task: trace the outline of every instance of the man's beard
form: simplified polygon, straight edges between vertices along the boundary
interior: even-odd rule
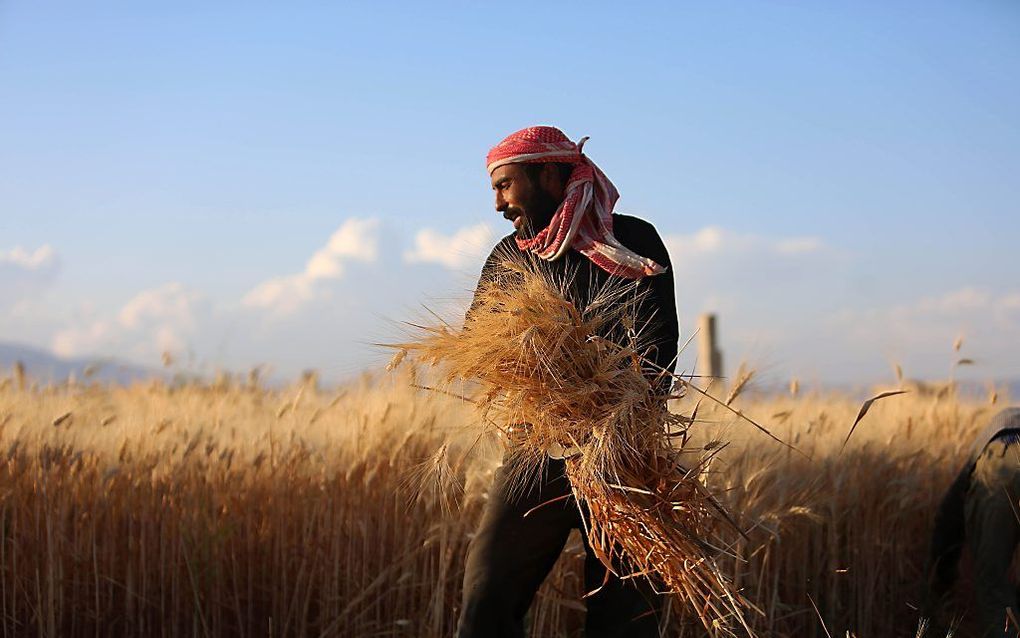
[[[539,189],[527,204],[525,209],[529,211],[528,215],[522,215],[523,221],[520,229],[516,231],[519,238],[530,239],[547,227],[561,202],[556,200],[546,192]]]

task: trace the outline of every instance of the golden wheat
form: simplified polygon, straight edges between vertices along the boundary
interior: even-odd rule
[[[451,635],[458,610],[462,561],[497,461],[496,450],[466,454],[475,445],[473,407],[453,397],[409,389],[411,369],[401,377],[367,377],[340,390],[262,389],[256,375],[248,384],[99,386],[91,383],[45,387],[0,382],[0,627],[4,636],[396,636],[437,638]],[[748,619],[763,636],[825,636],[812,600],[831,635],[894,636],[914,634],[922,566],[934,507],[962,460],[971,436],[996,407],[947,393],[902,395],[876,403],[841,453],[840,447],[861,405],[857,399],[804,393],[766,398],[745,390],[734,404],[804,453],[799,454],[738,423],[727,409],[703,405],[698,413],[705,445],[730,440],[704,475],[748,532],[747,539],[734,534],[720,567],[765,613]],[[575,537],[540,593],[531,611],[532,636],[578,635],[581,624],[581,545]],[[408,490],[410,477],[435,461],[444,466],[452,492]],[[698,620],[676,621],[673,636],[703,635]],[[53,421],[69,412],[74,416],[54,427]]]

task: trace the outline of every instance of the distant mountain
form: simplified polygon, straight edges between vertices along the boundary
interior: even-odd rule
[[[7,376],[16,361],[22,362],[29,377],[40,382],[62,382],[73,374],[77,380],[84,380],[86,371],[90,373],[90,379],[107,383],[128,384],[137,381],[155,378],[165,378],[169,376],[163,371],[121,362],[113,359],[101,357],[65,359],[39,348],[16,343],[0,342],[0,376]]]

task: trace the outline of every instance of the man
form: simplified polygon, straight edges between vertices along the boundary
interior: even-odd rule
[[[1008,608],[1016,618],[1020,618],[1015,582],[1011,582],[1010,571],[1020,532],[1020,408],[1008,408],[997,414],[976,440],[966,463],[944,497],[935,518],[928,572],[928,586],[925,597],[926,613],[932,614],[937,599],[949,591],[957,577],[957,563],[965,542],[973,557],[978,622],[982,638],[1018,635],[1015,624],[1007,631]]]
[[[673,281],[668,254],[654,227],[641,219],[612,213],[618,194],[610,180],[581,152],[586,137],[576,145],[555,127],[537,126],[513,133],[491,150],[486,161],[497,209],[516,229],[498,243],[483,268],[481,281],[497,276],[499,257],[515,250],[533,253],[547,269],[573,282],[568,293],[579,307],[585,307],[597,291],[613,278],[635,281],[640,300],[638,321],[650,361],[672,372],[677,352],[678,330]],[[539,586],[555,563],[572,529],[582,529],[582,518],[565,474],[563,458],[552,458],[524,488],[511,493],[506,467],[497,470],[482,520],[468,551],[461,613],[458,638],[524,637],[524,617]],[[585,540],[586,556],[584,571],[587,610],[586,637],[593,638],[658,636],[660,599],[642,577],[622,581],[607,571]]]

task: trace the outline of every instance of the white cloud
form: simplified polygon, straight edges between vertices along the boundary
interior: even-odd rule
[[[698,314],[709,312],[718,314],[719,335],[725,363],[724,370],[732,371],[740,361],[747,360],[758,368],[801,370],[812,355],[797,344],[795,336],[804,332],[811,320],[839,301],[837,283],[847,257],[814,236],[771,236],[738,232],[716,226],[708,226],[687,234],[663,234],[663,240],[670,255],[683,342],[696,330]],[[692,346],[681,354],[680,369],[694,369],[697,348]]]
[[[831,321],[858,342],[890,344],[902,349],[921,348],[942,351],[960,334],[967,336],[966,341],[971,344],[986,343],[989,350],[999,347],[1007,351],[1020,341],[1020,290],[996,293],[973,285],[936,295],[922,297],[909,302],[883,307],[844,309],[831,315]]]
[[[785,255],[794,255],[812,253],[817,252],[822,250],[824,246],[823,242],[818,238],[814,237],[801,237],[781,240],[775,243],[774,246],[777,253]]]
[[[750,234],[740,234],[714,226],[708,226],[692,234],[674,234],[665,236],[664,240],[674,263],[686,263],[709,256],[715,256],[727,259],[769,256],[790,256],[823,252],[826,246],[818,237],[798,237],[774,238]]]
[[[340,278],[343,273],[343,262],[347,260],[374,262],[377,257],[377,237],[378,219],[349,219],[335,231],[324,248],[315,252],[306,265],[305,275],[311,279],[321,279]]]
[[[840,359],[847,361],[868,359],[878,368],[889,360],[901,365],[907,376],[923,378],[943,378],[951,374],[960,378],[988,379],[1017,378],[1016,360],[1020,360],[1020,291],[993,291],[977,286],[966,287],[886,305],[846,307],[821,316],[818,321],[820,327],[838,347]],[[960,358],[973,359],[977,364],[958,369],[952,364]],[[956,353],[952,347],[958,336],[963,338],[963,349]]]
[[[815,237],[756,235],[710,226],[689,234],[664,234],[672,260],[683,341],[692,333],[698,312],[719,312],[721,345],[729,372],[743,359],[781,381],[790,374],[806,379],[817,373],[827,380],[870,381],[887,372],[889,358],[900,362],[909,376],[943,376],[960,355],[979,361],[959,374],[1017,376],[1008,363],[1020,359],[1020,312],[1020,290],[966,286],[911,300],[873,290],[877,285],[861,276],[861,262]],[[60,356],[111,355],[155,366],[164,350],[179,355],[193,352],[202,365],[227,364],[238,368],[269,360],[289,373],[317,365],[330,374],[352,374],[378,354],[363,343],[392,341],[392,327],[378,318],[400,319],[407,309],[456,281],[447,271],[463,271],[491,247],[494,231],[482,223],[443,233],[419,228],[406,244],[387,247],[403,259],[393,267],[374,269],[371,278],[348,277],[353,264],[381,259],[379,221],[353,218],[344,223],[306,261],[301,271],[266,279],[241,299],[213,301],[177,282],[142,291],[108,310],[76,311],[69,324],[66,303],[35,294],[12,302],[6,316],[18,315],[22,324],[45,325],[38,333]],[[57,254],[49,249],[3,251],[0,267],[35,277],[58,267]],[[680,369],[693,369],[696,347],[682,354]],[[965,351],[958,356],[949,346],[959,333],[965,336]],[[345,303],[321,303],[335,293]],[[416,268],[426,262],[442,268]]]
[[[492,246],[493,232],[489,225],[484,223],[459,229],[451,235],[445,235],[428,228],[420,230],[415,236],[414,249],[404,252],[404,260],[408,263],[436,263],[452,270],[459,270],[481,260]]]
[[[379,223],[377,219],[366,219],[352,218],[339,227],[330,238],[327,248],[331,253],[340,256],[368,262],[374,261],[377,256],[377,240],[376,233]]]
[[[831,269],[838,256],[817,237],[772,237],[738,233],[710,225],[690,234],[667,234],[663,239],[671,258],[682,319],[703,311],[746,311],[748,300],[768,298],[777,303],[784,297],[790,297],[793,288],[820,283],[819,269]]]
[[[114,352],[152,361],[164,352],[179,353],[187,349],[198,335],[207,314],[205,297],[179,283],[169,283],[162,286],[141,292],[124,304],[113,318],[99,319],[58,331],[52,338],[52,348],[56,354],[66,357],[80,356],[104,352]]]
[[[900,362],[908,374],[924,377],[945,375],[960,356],[976,359],[978,364],[956,374],[1016,377],[1010,364],[1020,357],[1020,290],[995,291],[972,285],[903,301],[881,301],[896,298],[866,275],[868,265],[814,237],[773,237],[737,233],[717,227],[707,227],[690,234],[664,236],[673,264],[681,324],[688,335],[692,332],[698,313],[718,312],[722,348],[730,369],[743,359],[769,371],[806,377],[819,373],[828,379],[849,382],[871,381],[886,371],[890,359]],[[950,346],[961,333],[965,338],[965,353],[954,353]],[[694,352],[683,355],[692,360]]]
[[[704,255],[716,252],[722,247],[724,231],[717,227],[706,227],[694,233],[687,235],[681,234],[667,235],[664,240],[674,261],[685,258],[690,255]]]
[[[314,298],[314,284],[318,278],[305,273],[278,277],[260,283],[243,297],[242,302],[245,306],[260,308],[271,309],[279,314],[290,314],[296,311]]]
[[[34,250],[28,250],[18,245],[8,250],[0,250],[0,307],[20,301],[37,293],[51,282],[59,269],[59,258],[55,250],[47,243]]]
[[[57,264],[57,256],[55,251],[49,244],[45,244],[31,252],[18,245],[7,251],[0,251],[0,264],[28,271],[38,272],[55,268]]]
[[[296,274],[274,277],[259,284],[242,297],[242,304],[248,307],[264,309],[279,315],[291,314],[322,293],[321,283],[342,278],[348,261],[374,262],[377,258],[378,248],[378,220],[351,218],[346,221],[333,233],[324,247],[316,251],[308,260],[303,271]]]
[[[348,364],[337,364],[354,351],[361,335],[378,328],[378,316],[392,315],[391,305],[409,290],[421,290],[425,279],[392,269],[376,274],[370,279],[355,279],[347,276],[354,263],[376,261],[380,255],[378,221],[370,219],[348,219],[306,261],[300,272],[270,278],[249,290],[242,298],[213,300],[181,284],[172,283],[139,292],[121,304],[99,312],[78,312],[71,320],[65,319],[46,336],[54,352],[65,357],[109,355],[155,366],[163,352],[170,351],[179,362],[185,354],[190,366],[226,365],[243,367],[266,361],[283,364],[290,371],[312,365],[322,365],[337,371]],[[359,327],[346,337],[341,335],[324,345],[319,335],[330,333],[342,322]],[[342,290],[346,294],[344,304],[319,303]]]
[[[190,330],[195,327],[194,305],[202,298],[197,293],[187,290],[181,283],[169,283],[161,287],[141,292],[124,305],[117,316],[118,323],[124,328],[136,330],[154,322],[168,322]]]
[[[914,315],[929,315],[933,313],[949,316],[962,313],[966,313],[988,309],[992,305],[997,303],[992,294],[987,291],[972,287],[966,287],[961,289],[949,292],[939,296],[923,298],[912,306],[899,307],[901,311]]]
[[[996,301],[995,315],[997,319],[1005,323],[1015,325],[1020,325],[1020,292],[1013,292],[1002,295]]]
[[[84,326],[68,328],[54,334],[51,345],[53,352],[59,356],[66,357],[73,357],[98,352],[106,343],[112,333],[113,323],[106,321],[96,321]]]

